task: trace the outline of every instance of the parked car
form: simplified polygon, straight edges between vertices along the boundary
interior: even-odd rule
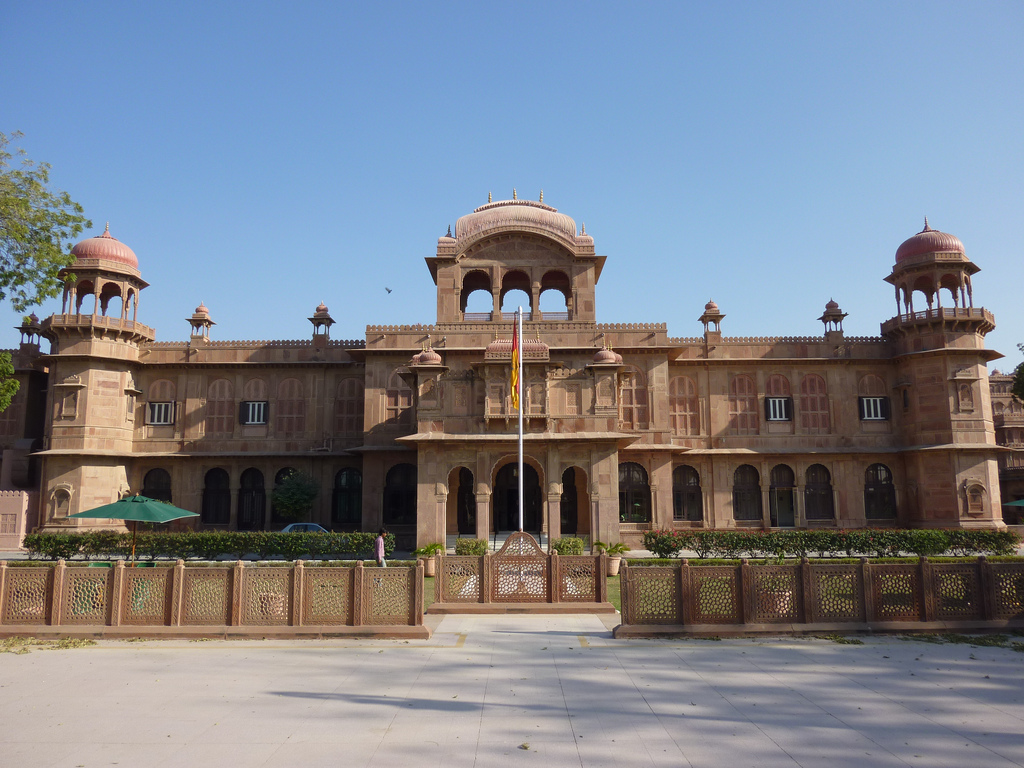
[[[281,531],[285,533],[297,532],[320,533],[328,533],[327,529],[315,523],[307,523],[294,523],[286,525]]]

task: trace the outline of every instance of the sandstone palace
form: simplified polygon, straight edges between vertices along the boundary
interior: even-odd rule
[[[702,337],[673,338],[664,324],[599,324],[595,293],[606,257],[596,253],[594,239],[542,199],[491,202],[462,217],[425,262],[438,298],[434,324],[368,327],[362,341],[331,339],[332,317],[324,304],[313,311],[311,339],[293,341],[218,341],[206,306],[195,308],[187,342],[156,342],[139,299],[147,285],[134,252],[106,231],[75,246],[60,314],[25,321],[14,357],[22,391],[0,419],[2,531],[8,537],[33,528],[65,530],[96,523],[67,517],[133,492],[167,500],[198,514],[201,529],[276,529],[286,522],[274,512],[270,492],[293,469],[311,476],[321,485],[311,520],[336,530],[389,528],[406,548],[456,535],[481,538],[517,527],[516,420],[509,393],[512,317],[504,300],[509,291],[524,292],[525,529],[551,537],[573,534],[636,545],[645,529],[675,527],[772,528],[832,526],[1002,527],[1000,471],[1006,496],[1024,497],[1024,413],[1009,396],[1009,377],[989,376],[986,364],[1002,356],[983,345],[995,317],[975,303],[972,281],[978,270],[957,238],[927,226],[898,247],[887,281],[896,294],[896,315],[881,324],[881,337],[847,337],[839,305],[825,304],[819,336],[738,338],[722,335],[723,313],[712,300],[701,313]]]

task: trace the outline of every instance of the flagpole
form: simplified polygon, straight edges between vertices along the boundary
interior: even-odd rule
[[[519,406],[518,411],[518,513],[519,531],[523,532],[524,497],[523,464],[524,451],[523,446],[524,439],[523,418],[524,401],[522,395],[523,391],[522,364],[523,349],[522,344],[522,307],[518,306],[518,321],[516,327],[517,333],[516,344],[519,350],[517,375],[518,399]]]

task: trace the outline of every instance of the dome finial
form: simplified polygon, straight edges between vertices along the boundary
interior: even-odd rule
[[[517,193],[515,188],[513,188],[513,200],[517,200]]]
[[[448,227],[446,237],[450,238],[452,237],[451,230],[451,226],[449,223]]]
[[[107,234],[109,234],[109,221],[107,221],[106,224],[104,233]]]
[[[585,222],[581,222],[581,235],[586,235],[585,226]]]
[[[543,203],[544,194],[543,189],[540,190],[539,202]]]
[[[492,201],[492,194],[489,190],[488,195],[488,203],[491,203]]]
[[[931,229],[928,220],[927,216],[925,216],[924,221],[924,227],[922,231],[923,232],[932,230]]]

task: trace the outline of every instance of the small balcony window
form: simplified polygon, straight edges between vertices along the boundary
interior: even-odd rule
[[[792,421],[792,397],[765,397],[765,415],[767,421]]]
[[[861,420],[888,420],[890,417],[890,406],[888,397],[869,396],[871,397],[859,397],[859,412]]]
[[[240,412],[239,416],[240,424],[245,425],[264,425],[268,423],[269,407],[268,401],[242,401],[240,404]]]
[[[147,412],[147,423],[151,425],[172,425],[174,422],[174,402],[149,402]]]

